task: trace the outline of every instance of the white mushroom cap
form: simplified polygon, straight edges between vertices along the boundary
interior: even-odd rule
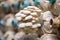
[[[20,13],[17,13],[15,16],[18,17],[16,16],[20,16]]]
[[[31,15],[29,17],[28,15],[25,19],[25,20],[29,20],[33,18]]]
[[[32,20],[32,23],[36,22],[36,20]]]
[[[39,9],[37,10],[34,11],[41,12],[42,12],[42,10]]]
[[[32,26],[32,22],[29,22],[25,23],[21,23],[17,26],[20,28],[23,28],[27,26],[31,26],[30,27]]]
[[[22,17],[16,17],[16,20],[21,21],[22,19]]]
[[[28,10],[28,8],[24,8],[24,10]]]
[[[19,17],[26,17],[26,15],[19,13],[18,13],[14,16]]]
[[[19,23],[18,28],[23,28],[27,26],[25,24],[27,23]]]
[[[28,22],[24,25],[29,26],[31,27],[33,25],[32,22]]]
[[[41,24],[35,24],[31,27],[34,28],[36,28],[41,26]]]
[[[31,16],[37,16],[37,14],[38,13],[34,12],[29,14],[33,15]]]
[[[38,18],[33,17],[33,20],[38,20]]]
[[[27,15],[28,14],[32,13],[31,12],[27,10],[24,10],[22,13]]]
[[[34,6],[28,6],[27,8],[29,9],[34,8],[35,10],[40,9]]]

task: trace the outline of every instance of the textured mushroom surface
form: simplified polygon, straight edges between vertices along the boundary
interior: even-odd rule
[[[38,20],[41,14],[41,10],[38,8],[34,6],[29,6],[20,11],[15,16],[18,21],[18,30],[19,28],[21,29],[21,28],[24,28],[23,30],[26,30],[27,32],[32,30],[33,31],[32,29],[35,29],[35,28],[41,27],[41,24],[38,22]],[[31,29],[31,28],[33,28]]]

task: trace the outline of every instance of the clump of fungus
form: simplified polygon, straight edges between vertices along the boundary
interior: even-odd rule
[[[19,22],[18,26],[19,30],[20,28],[24,28],[22,29],[27,31],[28,32],[29,32],[33,29],[34,30],[36,30],[36,28],[41,26],[40,22],[39,24],[38,21],[38,20],[41,14],[41,10],[38,8],[34,6],[29,6],[25,8],[19,12],[15,15],[16,18]]]

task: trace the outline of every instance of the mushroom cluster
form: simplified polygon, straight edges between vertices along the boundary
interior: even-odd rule
[[[15,15],[16,19],[17,21],[18,19],[18,29],[22,28],[26,29],[26,30],[30,28],[34,29],[41,26],[41,25],[38,21],[39,18],[41,14],[41,10],[38,8],[34,6],[29,6],[25,8],[19,12]]]

